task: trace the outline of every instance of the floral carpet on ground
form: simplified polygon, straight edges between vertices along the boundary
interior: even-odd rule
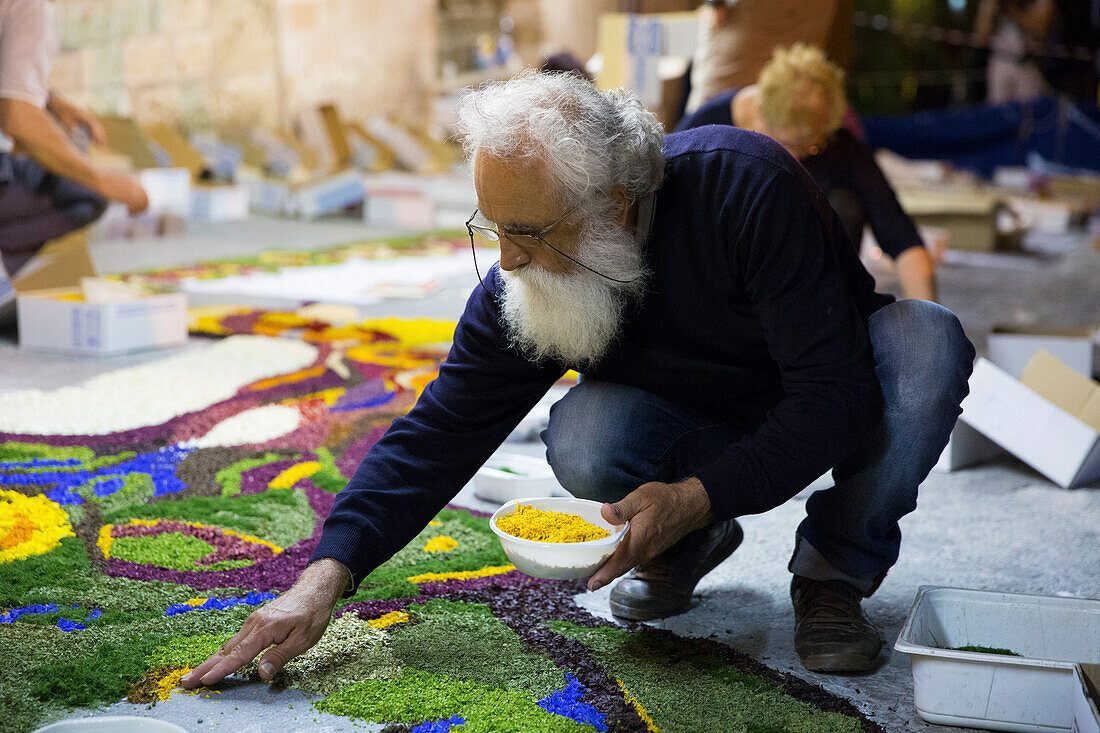
[[[93,707],[127,698],[140,708],[182,693],[177,680],[231,637],[249,613],[287,589],[309,559],[335,495],[394,417],[409,410],[444,358],[454,324],[415,319],[335,323],[321,307],[291,313],[208,307],[193,314],[192,328],[220,338],[193,349],[57,391],[0,393],[0,716],[6,729],[29,731],[75,707]],[[322,642],[284,668],[274,683],[313,694],[317,710],[387,725],[389,731],[877,731],[847,702],[762,665],[715,641],[682,637],[640,625],[616,626],[586,613],[573,600],[584,582],[534,580],[510,566],[482,513],[454,506],[444,509],[416,539],[370,575],[354,597],[342,601]]]
[[[154,290],[176,290],[185,279],[207,280],[264,273],[274,273],[283,268],[296,268],[340,264],[354,259],[369,260],[382,260],[400,257],[431,257],[469,251],[470,243],[466,232],[440,231],[419,235],[383,238],[343,244],[323,249],[307,250],[269,250],[253,256],[202,261],[196,263],[114,275],[112,278]]]

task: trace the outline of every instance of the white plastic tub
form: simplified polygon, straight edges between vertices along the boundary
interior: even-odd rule
[[[927,586],[919,589],[913,607],[895,645],[896,650],[910,655],[914,681],[914,702],[920,716],[931,723],[1011,731],[1071,731],[1075,663],[1100,663],[1100,600],[1066,598]],[[1010,649],[1021,657],[952,650],[963,645]]]

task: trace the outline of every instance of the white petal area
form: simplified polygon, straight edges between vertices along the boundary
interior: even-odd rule
[[[316,361],[317,348],[300,340],[252,336],[233,336],[207,346],[191,350],[162,360],[99,375],[81,384],[52,391],[28,390],[0,394],[0,432],[42,435],[104,434],[161,424],[179,415],[207,408],[232,396],[241,388],[253,382],[303,369]]]
[[[297,408],[284,405],[267,405],[239,413],[221,422],[203,436],[180,443],[184,447],[204,448],[217,447],[230,447],[253,443],[263,443],[283,436],[295,430],[299,425],[300,413]]]

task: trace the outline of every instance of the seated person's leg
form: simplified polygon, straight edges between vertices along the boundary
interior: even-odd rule
[[[551,409],[549,427],[541,434],[547,446],[547,457],[563,487],[578,497],[614,503],[650,480],[671,483],[690,476],[698,467],[716,460],[739,432],[728,424],[714,424],[659,397],[637,388],[585,379]],[[635,619],[661,618],[687,610],[693,590],[699,579],[732,553],[742,539],[741,529],[734,519],[689,534],[660,556],[624,577],[612,590],[610,602],[614,615]]]
[[[0,189],[0,251],[6,271],[13,275],[47,242],[90,223],[103,214],[107,204],[105,199],[90,189],[76,183],[51,174],[34,161],[21,156],[10,156],[12,179]]]
[[[800,597],[816,594],[821,582],[846,592],[858,615],[858,598],[872,594],[899,556],[901,535],[897,520],[916,508],[918,486],[935,464],[961,411],[959,405],[967,393],[974,352],[954,314],[937,304],[918,300],[903,300],[883,308],[871,317],[868,325],[884,402],[883,420],[870,431],[862,445],[834,469],[835,487],[814,493],[807,502],[807,517],[800,525],[790,569],[795,575],[792,591],[799,616]],[[817,643],[821,671],[842,671],[830,666],[828,644]],[[840,654],[838,664],[845,668],[852,660]],[[796,626],[796,648],[800,634]],[[800,647],[804,663],[808,657]]]

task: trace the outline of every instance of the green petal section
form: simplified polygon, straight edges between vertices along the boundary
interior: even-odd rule
[[[370,680],[350,685],[315,705],[317,710],[378,723],[399,722],[413,724],[461,715],[466,723],[458,729],[465,733],[590,733],[593,729],[558,715],[548,713],[523,693],[480,683],[412,669],[405,669],[397,678],[390,680]]]
[[[457,679],[474,680],[488,685],[523,691],[537,700],[565,686],[564,672],[546,657],[530,652],[517,635],[484,605],[432,599],[422,605],[414,604],[407,609],[417,622],[393,626],[391,645],[395,656],[401,665]]]
[[[645,711],[660,730],[679,731],[707,730],[752,733],[861,733],[863,728],[858,720],[841,714],[823,712],[811,705],[792,698],[768,681],[733,668],[714,656],[700,656],[678,638],[647,632],[631,633],[611,627],[589,628],[566,622],[552,622],[551,628],[567,637],[578,640],[592,650],[594,657],[625,685],[631,696],[644,701]]]
[[[213,552],[216,548],[197,538],[176,533],[164,533],[158,535],[139,537],[124,537],[115,539],[111,548],[112,557],[122,560],[143,564],[178,570],[214,571],[251,565],[251,560],[237,560],[223,561],[210,564],[200,564],[200,560]]]
[[[162,500],[152,504],[132,506],[105,514],[104,521],[111,524],[124,524],[131,519],[161,519],[202,523],[233,530],[270,541],[283,548],[311,535],[317,519],[304,492],[300,490],[282,490],[235,497],[229,500],[218,497],[195,497],[179,500]]]

